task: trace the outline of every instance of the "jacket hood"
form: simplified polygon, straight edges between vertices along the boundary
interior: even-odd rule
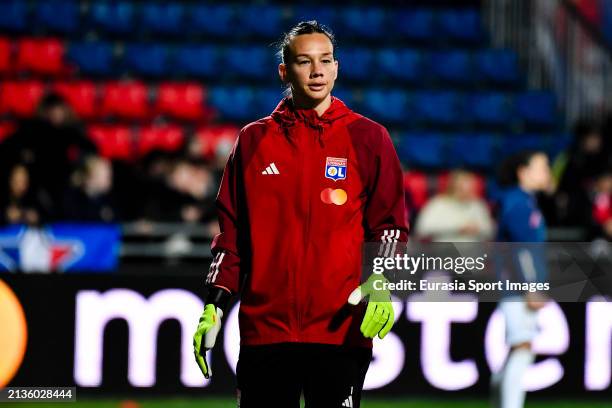
[[[282,127],[286,129],[294,125],[296,122],[301,121],[311,127],[316,128],[324,127],[328,125],[352,112],[339,98],[332,96],[331,106],[319,117],[314,109],[296,109],[293,104],[292,98],[288,97],[282,99],[270,116]]]

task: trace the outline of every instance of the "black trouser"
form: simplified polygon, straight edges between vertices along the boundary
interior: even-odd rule
[[[359,407],[362,387],[372,356],[372,349],[364,348],[318,344],[296,343],[283,343],[274,345],[254,346],[241,346],[237,368],[237,377],[240,408],[300,408],[300,397],[303,392],[307,408],[324,408]]]

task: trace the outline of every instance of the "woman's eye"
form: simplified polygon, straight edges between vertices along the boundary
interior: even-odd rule
[[[305,60],[301,61],[298,61],[299,66],[300,65],[303,65],[309,63],[309,61]]]
[[[331,60],[327,59],[323,60],[324,61],[322,62],[327,64],[333,62]]]

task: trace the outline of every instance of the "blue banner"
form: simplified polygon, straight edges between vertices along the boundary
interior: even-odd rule
[[[108,272],[116,269],[118,261],[120,238],[120,229],[118,225],[108,224],[75,224],[60,223],[38,228],[19,225],[0,228],[0,271],[47,272],[78,272],[82,271],[101,272]]]

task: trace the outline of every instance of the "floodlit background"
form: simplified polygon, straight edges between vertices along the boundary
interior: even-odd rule
[[[607,0],[393,0],[283,3],[279,1],[4,0],[0,1],[0,272],[0,320],[7,329],[0,333],[0,386],[76,385],[83,406],[146,407],[232,406],[238,328],[230,313],[222,341],[213,354],[215,377],[204,383],[192,360],[190,338],[201,310],[203,278],[211,259],[210,240],[218,232],[214,204],[224,164],[240,127],[271,112],[282,97],[273,42],[297,21],[315,19],[329,26],[337,36],[340,71],[333,93],[353,109],[387,126],[404,167],[405,193],[413,240],[491,240],[494,236],[500,188],[495,183],[495,169],[506,156],[527,148],[547,152],[555,180],[539,201],[549,227],[549,241],[585,241],[603,249],[612,236],[612,2]],[[366,387],[364,407],[486,407],[489,375],[506,352],[493,305],[476,305],[476,310],[439,306],[425,313],[400,302],[397,326],[385,342],[377,343]],[[528,407],[603,407],[610,402],[612,310],[608,301],[548,306],[542,319],[549,323],[540,340],[538,366],[530,373]],[[441,196],[474,209],[457,217],[434,204]],[[448,324],[434,334],[448,343],[429,341],[423,328],[437,317]],[[453,218],[452,228],[441,232],[435,222]]]

